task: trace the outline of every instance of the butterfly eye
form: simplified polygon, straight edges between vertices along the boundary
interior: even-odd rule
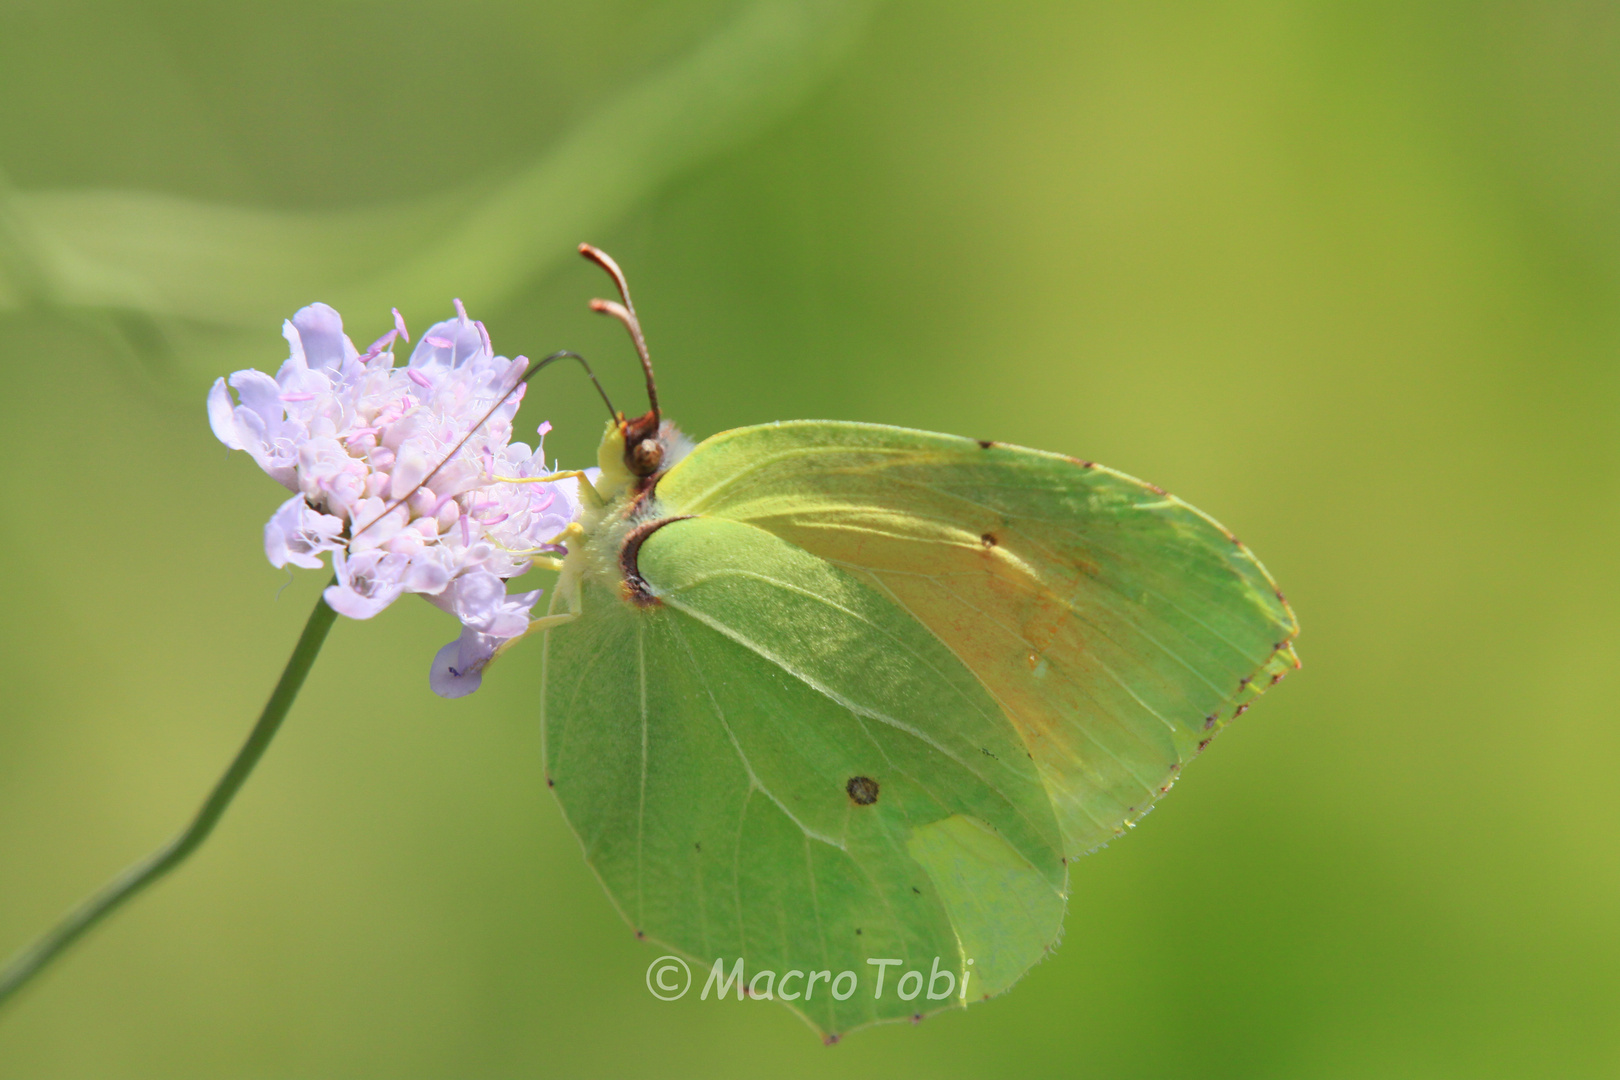
[[[632,472],[639,476],[649,476],[658,471],[663,461],[664,451],[660,443],[655,438],[645,438],[636,443],[631,453],[629,462]]]

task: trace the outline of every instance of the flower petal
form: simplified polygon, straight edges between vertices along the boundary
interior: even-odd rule
[[[285,410],[281,398],[282,388],[278,382],[270,376],[255,369],[246,369],[233,373],[229,380],[230,386],[237,390],[243,408],[250,410],[264,421],[268,430],[274,432],[284,420]]]
[[[480,639],[486,636],[465,629],[460,637],[441,648],[435,655],[430,670],[430,687],[439,696],[451,699],[468,696],[481,686],[483,669],[493,655],[495,646],[491,644],[486,646]]]
[[[210,425],[217,438],[230,449],[237,450],[246,449],[234,418],[235,405],[224,378],[217,378],[208,395],[207,406]]]
[[[289,563],[309,569],[318,569],[322,564],[319,556],[325,551],[337,551],[343,546],[339,538],[345,525],[340,518],[320,513],[309,506],[301,494],[283,502],[265,526],[264,539],[266,554],[272,565],[279,568]]]
[[[447,565],[444,549],[428,548],[414,554],[402,579],[405,590],[431,598],[443,592],[452,580],[453,567]]]
[[[314,303],[299,310],[290,321],[297,332],[303,356],[308,366],[314,369],[324,369],[334,374],[340,371],[345,361],[357,358],[358,352],[343,331],[342,319],[338,312],[324,303]]]
[[[484,348],[484,338],[476,325],[461,318],[436,323],[419,338],[408,364],[409,368],[459,368],[479,357],[490,357]]]
[[[351,557],[339,549],[333,556],[333,567],[338,583],[328,587],[323,594],[327,604],[340,614],[357,619],[368,619],[379,613],[401,595],[403,587],[398,577],[408,564],[407,559],[373,550]]]

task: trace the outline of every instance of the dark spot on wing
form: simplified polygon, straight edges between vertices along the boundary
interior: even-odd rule
[[[694,842],[694,847],[696,852],[701,853],[701,842]]]
[[[829,1033],[824,1038],[824,1045],[833,1045],[838,1043],[840,1039],[839,1035],[835,1033]]]
[[[546,781],[548,788],[555,787],[555,782],[553,778],[547,775]]]
[[[1240,716],[1249,709],[1252,702],[1247,702],[1237,707],[1233,714],[1234,719]]]
[[[846,785],[846,791],[851,800],[856,804],[862,806],[872,805],[877,801],[879,794],[879,786],[877,781],[865,776],[854,776],[849,779]]]
[[[1212,729],[1215,725],[1217,721],[1217,717],[1214,713],[1205,718],[1204,724],[1203,726],[1205,731]]]
[[[639,571],[639,552],[645,540],[660,528],[675,521],[688,519],[693,515],[681,515],[644,522],[637,526],[626,536],[620,551],[620,563],[624,581],[624,588],[627,598],[639,607],[653,607],[661,603],[651,592]]]
[[[986,748],[981,747],[981,753],[990,758],[997,760],[1000,760],[996,755]]]
[[[639,940],[645,940],[645,932],[639,929],[636,932],[636,938]]]
[[[983,449],[987,450],[995,446],[995,442],[988,440],[981,440],[977,440],[979,446]]]
[[[912,890],[916,895],[921,895],[921,890],[913,885]]]
[[[996,537],[991,533],[985,533],[980,538],[982,545],[987,548],[994,548],[998,542]]]
[[[862,928],[856,928],[854,933],[858,936],[862,935]]]

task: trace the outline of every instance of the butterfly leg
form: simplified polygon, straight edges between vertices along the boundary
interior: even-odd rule
[[[485,664],[486,667],[504,654],[518,642],[532,634],[544,631],[552,627],[568,623],[579,617],[577,612],[565,612],[556,614],[548,614],[532,621],[522,634],[504,641],[497,647],[494,653]]]
[[[577,521],[571,523],[560,532],[545,542],[547,546],[562,544],[566,545],[570,540],[578,540],[586,535],[584,527]]]
[[[578,612],[565,612],[546,615],[532,621],[524,632],[516,637],[504,641],[497,649],[495,655],[491,660],[499,656],[518,642],[531,635],[571,622],[579,617]]]
[[[566,615],[549,615],[531,624],[531,629],[560,624],[546,621],[572,619],[582,613],[579,583],[583,567],[583,546],[581,542],[587,535],[585,528],[576,520],[546,542],[546,546],[562,545],[569,549],[569,554],[562,559],[547,557],[536,557],[533,561],[537,567],[556,570],[560,573],[552,594],[551,609],[554,613],[560,604],[568,609]]]
[[[558,571],[562,571],[566,565],[564,560],[548,555],[532,555],[531,560],[531,565],[539,569]],[[577,538],[584,535],[584,529],[576,523],[571,523],[568,527],[545,542],[547,546],[564,544],[568,540]]]
[[[535,477],[506,477],[496,476],[490,479],[499,482],[521,484],[548,483],[566,479],[578,479],[582,489],[587,490],[595,497],[598,503],[604,503],[602,497],[590,482],[583,470],[568,470]]]
[[[547,615],[532,621],[524,634],[534,633],[542,631],[571,622],[579,617],[579,612],[566,612]]]

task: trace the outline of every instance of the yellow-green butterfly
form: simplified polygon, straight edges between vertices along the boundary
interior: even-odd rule
[[[588,245],[581,249],[616,277],[624,303],[593,302],[628,327],[648,374],[649,412],[609,422],[585,515],[570,531],[545,629],[542,715],[548,780],[603,885],[637,933],[697,963],[700,981],[718,960],[732,990],[783,998],[829,1040],[867,1023],[921,1016],[1005,991],[1053,946],[1062,932],[1069,860],[1097,848],[1140,819],[1217,732],[1298,663],[1291,646],[1298,623],[1267,571],[1225,527],[1157,487],[1083,460],[1002,444],[873,424],[802,420],[726,431],[692,447],[661,416],[640,329],[619,268]]]

